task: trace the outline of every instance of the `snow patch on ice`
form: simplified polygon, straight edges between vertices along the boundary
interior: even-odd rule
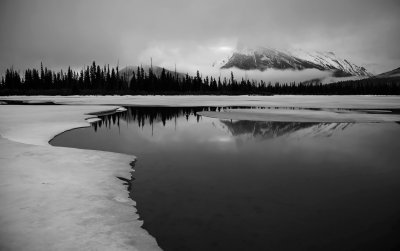
[[[123,107],[120,107],[116,109],[116,112],[123,112],[127,111],[127,109]]]
[[[3,97],[2,100],[42,100],[51,101],[57,104],[82,105],[115,105],[124,106],[128,105],[155,106],[177,106],[181,107],[200,106],[257,106],[280,107],[324,108],[347,108],[370,109],[400,109],[400,96],[369,96],[353,95],[339,96],[335,95],[329,96],[286,95],[264,96],[249,96],[245,95],[241,96],[189,96],[130,96],[125,96],[17,96]]]
[[[2,137],[17,142],[38,145],[48,145],[48,141],[60,133],[73,128],[86,127],[90,126],[90,121],[84,120],[87,119],[93,118],[93,115],[86,115],[99,113],[99,111],[108,110],[109,112],[114,111],[120,107],[116,106],[110,106],[106,107],[102,106],[75,106],[45,105],[26,106],[16,105],[0,106],[0,133]]]
[[[101,121],[101,119],[97,117],[93,118],[89,118],[85,119],[88,123],[94,123],[100,121]]]
[[[47,142],[55,135],[69,129],[90,125],[84,118],[93,118],[93,115],[83,115],[104,110],[106,106],[98,106],[9,105],[0,107],[0,199],[0,250],[81,250],[160,250],[155,239],[144,230],[134,207],[135,202],[129,199],[129,193],[117,177],[130,178],[130,164],[135,157],[123,154],[50,146]],[[119,107],[110,107],[115,110]]]

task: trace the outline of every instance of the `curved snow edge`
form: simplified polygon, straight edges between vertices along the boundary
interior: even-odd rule
[[[28,246],[34,250],[83,250],[87,249],[98,250],[160,250],[155,239],[143,228],[135,207],[136,203],[129,198],[129,192],[121,186],[121,182],[116,176],[130,178],[131,166],[134,156],[116,153],[49,146],[48,140],[68,130],[90,126],[89,122],[84,120],[92,111],[99,111],[101,107],[71,106],[54,107],[8,106],[0,108],[0,144],[0,178],[2,203],[0,207],[0,219],[7,219],[7,223],[0,231],[0,249],[17,250]],[[34,135],[39,132],[40,139],[28,135]]]

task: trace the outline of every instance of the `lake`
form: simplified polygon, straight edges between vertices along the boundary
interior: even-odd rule
[[[399,247],[400,217],[400,125],[396,123],[314,123],[241,121],[213,119],[196,115],[198,111],[220,111],[215,107],[128,107],[126,112],[103,116],[90,127],[67,131],[54,138],[50,143],[55,146],[61,146],[109,151],[136,155],[137,159],[133,164],[132,180],[124,180],[132,198],[136,201],[139,215],[144,222],[143,227],[153,236],[163,250],[384,250]]]

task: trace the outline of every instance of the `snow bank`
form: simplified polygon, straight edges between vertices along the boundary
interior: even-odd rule
[[[307,96],[283,95],[281,96],[32,96],[13,96],[0,98],[0,100],[42,101],[45,102],[52,102],[60,104],[111,105],[138,105],[157,106],[161,105],[166,106],[258,106],[281,107],[325,108],[345,108],[380,109],[387,109],[400,108],[400,96]]]
[[[100,111],[109,112],[113,112],[119,107],[115,106],[68,106],[36,105],[32,106],[16,105],[9,105],[5,106],[0,106],[0,136],[17,142],[38,145],[49,145],[48,141],[61,132],[74,128],[85,127],[91,125],[84,120],[87,118],[93,118],[93,115],[89,115],[89,113],[95,113]]]
[[[128,198],[128,192],[116,177],[130,178],[129,163],[134,160],[134,156],[97,151],[52,147],[47,142],[54,136],[68,129],[87,126],[94,120],[93,116],[104,110],[111,112],[124,110],[117,107],[93,105],[149,105],[178,106],[257,106],[280,107],[327,108],[388,109],[400,108],[400,97],[396,96],[380,97],[374,96],[220,96],[52,96],[13,96],[0,98],[2,100],[19,100],[32,103],[49,102],[70,105],[66,106],[40,105],[31,106],[19,105],[0,105],[0,226],[0,250],[133,250],[155,250],[159,249],[155,240],[142,228],[134,207],[134,202]],[[278,121],[304,121],[351,122],[356,121],[371,122],[396,120],[399,115],[381,114],[342,113],[333,111],[251,110],[243,109],[219,113],[203,112],[202,115],[221,118]]]
[[[116,109],[116,112],[123,112],[127,111],[127,109],[123,107],[120,107]]]
[[[0,250],[159,250],[155,239],[141,228],[142,223],[136,213],[135,204],[129,197],[128,192],[117,177],[130,178],[130,163],[134,160],[133,156],[121,154],[50,146],[47,142],[58,133],[73,128],[90,125],[83,119],[92,117],[84,114],[106,110],[114,110],[118,107],[90,106],[20,106],[0,106],[0,222]]]
[[[306,110],[274,109],[239,109],[229,110],[229,109],[222,112],[200,112],[196,114],[214,118],[224,119],[241,120],[264,121],[289,122],[313,122],[348,123],[367,123],[390,122],[400,121],[400,114],[393,114],[385,112],[381,114],[376,113],[372,114],[368,113],[353,111],[349,111],[331,110],[333,111],[325,110],[316,111],[314,110]]]
[[[94,123],[100,121],[101,121],[101,119],[97,117],[95,118],[86,118],[85,120],[89,123]]]

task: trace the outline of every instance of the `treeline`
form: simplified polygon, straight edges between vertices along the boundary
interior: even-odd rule
[[[172,73],[163,69],[160,75],[154,74],[151,67],[147,72],[141,66],[129,74],[120,74],[118,67],[111,69],[108,65],[101,67],[94,62],[90,65],[78,72],[74,71],[69,67],[66,72],[61,71],[57,72],[48,69],[41,64],[40,70],[34,69],[27,69],[22,75],[18,72],[12,69],[7,69],[5,75],[2,79],[0,87],[0,94],[4,95],[23,94],[31,95],[44,94],[62,94],[66,95],[75,94],[98,94],[102,95],[109,94],[130,94],[134,95],[141,94],[220,94],[234,95],[241,94],[256,94],[267,95],[265,83],[258,83],[255,81],[243,80],[239,82],[235,80],[232,73],[229,79],[225,78],[201,77],[199,72],[193,77],[187,74],[183,77]]]
[[[126,81],[119,75],[118,67],[114,68],[107,66],[101,67],[94,62],[90,65],[78,72],[74,71],[69,67],[65,73],[62,69],[58,72],[50,70],[41,64],[40,70],[36,69],[28,69],[22,74],[13,69],[7,69],[5,75],[2,79],[0,89],[4,94],[10,93],[11,94],[45,94],[49,93],[54,94],[78,94],[82,91],[87,94],[101,94],[101,92],[107,92],[111,93],[116,90],[122,90],[126,89],[127,85]]]
[[[180,108],[172,107],[158,107],[156,110],[152,107],[128,107],[128,111],[121,113],[115,113],[105,116],[101,116],[99,121],[95,123],[92,123],[92,127],[93,127],[95,131],[103,126],[107,128],[111,127],[111,125],[115,125],[120,126],[120,119],[132,123],[136,122],[139,127],[143,128],[146,124],[153,125],[153,123],[161,121],[164,126],[166,125],[167,121],[175,121],[176,124],[176,118],[183,116],[188,120],[192,116],[196,116],[198,121],[200,117],[195,113],[202,111],[220,111],[223,107],[178,107]]]
[[[299,95],[400,95],[400,78],[366,78],[368,79],[354,80],[342,81],[328,84],[316,83],[301,83],[297,84],[293,83],[289,84],[278,84],[272,87],[267,87],[267,91],[269,91],[274,94]]]
[[[385,79],[371,78],[362,80],[341,82],[331,84],[311,83],[267,83],[263,81],[236,80],[232,72],[230,78],[202,77],[198,71],[196,76],[182,76],[162,69],[161,74],[154,74],[151,67],[146,72],[141,66],[130,73],[121,74],[118,67],[100,66],[94,62],[80,71],[74,71],[69,67],[66,72],[49,70],[41,64],[40,69],[28,69],[21,73],[13,69],[7,69],[0,82],[0,95],[108,95],[112,94],[123,95],[151,95],[155,94],[166,95],[208,94],[215,95],[261,95],[284,94],[346,95],[353,94],[362,94],[389,95],[400,94],[400,88],[399,79]]]

